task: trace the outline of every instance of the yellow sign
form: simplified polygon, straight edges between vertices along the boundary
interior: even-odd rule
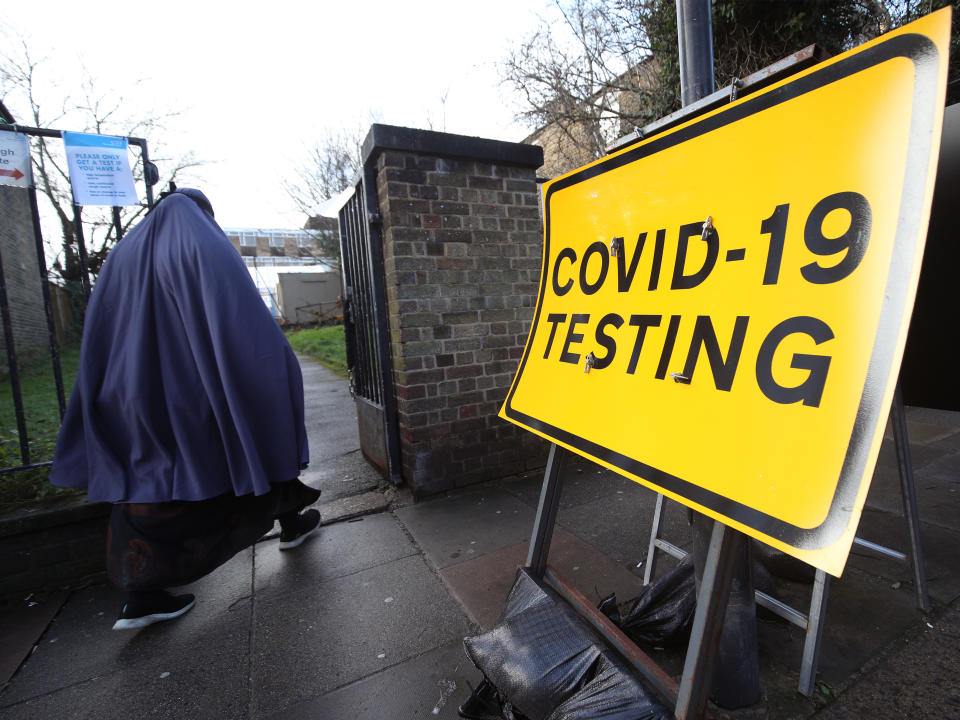
[[[544,187],[544,251],[539,298],[526,350],[500,416],[838,576],[849,552],[878,453],[902,355],[920,269],[942,125],[950,27],[950,9],[940,11],[764,90],[552,181]]]

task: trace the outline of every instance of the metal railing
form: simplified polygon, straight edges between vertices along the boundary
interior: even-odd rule
[[[343,291],[343,313],[347,360],[352,393],[376,408],[382,419],[387,468],[391,481],[397,484],[402,483],[397,410],[390,351],[390,330],[388,318],[380,216],[373,209],[377,208],[375,170],[367,164],[353,194],[339,211],[339,221]]]
[[[0,468],[0,476],[52,466],[52,460],[37,462],[31,451],[26,409],[22,389],[20,359],[17,352],[14,324],[8,293],[2,250],[0,246],[0,315],[2,319],[8,371],[19,444],[20,464]],[[46,326],[59,415],[61,422],[66,410],[66,398],[60,352],[52,308],[48,274],[36,189],[33,184],[28,188],[5,188],[6,192],[27,192],[37,267]],[[80,270],[80,279],[84,303],[91,290],[91,284],[87,250],[83,230],[82,207],[74,203],[73,213]],[[139,147],[144,168],[144,180],[148,209],[154,205],[152,186],[157,180],[156,167],[150,162],[146,139],[126,136],[127,143]],[[0,132],[12,132],[33,137],[62,139],[62,130],[28,127],[7,123],[0,123]],[[112,221],[118,241],[123,234],[119,207],[112,207]],[[25,238],[17,238],[23,247],[30,242]]]

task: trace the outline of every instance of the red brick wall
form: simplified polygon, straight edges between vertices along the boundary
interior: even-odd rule
[[[536,301],[542,252],[542,231],[535,168],[469,159],[455,159],[392,150],[382,152],[377,159],[377,193],[380,205],[393,365],[398,409],[404,478],[417,494],[428,494],[543,466],[546,443],[497,417],[524,349]]]

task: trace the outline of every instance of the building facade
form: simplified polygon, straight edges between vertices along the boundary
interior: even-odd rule
[[[225,228],[224,231],[230,241],[243,257],[269,258],[293,258],[302,259],[320,258],[326,255],[323,246],[331,240],[327,236],[332,233],[335,239],[336,233],[335,219],[333,227],[313,230],[295,229],[231,228]]]

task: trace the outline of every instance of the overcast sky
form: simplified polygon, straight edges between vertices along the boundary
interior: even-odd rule
[[[260,2],[168,1],[149,5],[116,0],[58,1],[39,3],[4,2],[0,22],[9,34],[25,38],[35,58],[46,58],[37,82],[60,85],[54,94],[64,95],[81,65],[98,81],[98,88],[125,98],[124,114],[177,112],[150,155],[179,155],[189,151],[208,163],[189,179],[209,195],[222,227],[301,227],[305,218],[295,211],[282,186],[284,179],[292,179],[308,148],[323,136],[325,129],[368,127],[373,121],[519,142],[528,130],[513,121],[515,106],[507,88],[500,86],[496,65],[517,42],[536,27],[538,15],[548,14],[548,0],[486,0],[482,3],[445,0],[312,3],[295,0]]]

